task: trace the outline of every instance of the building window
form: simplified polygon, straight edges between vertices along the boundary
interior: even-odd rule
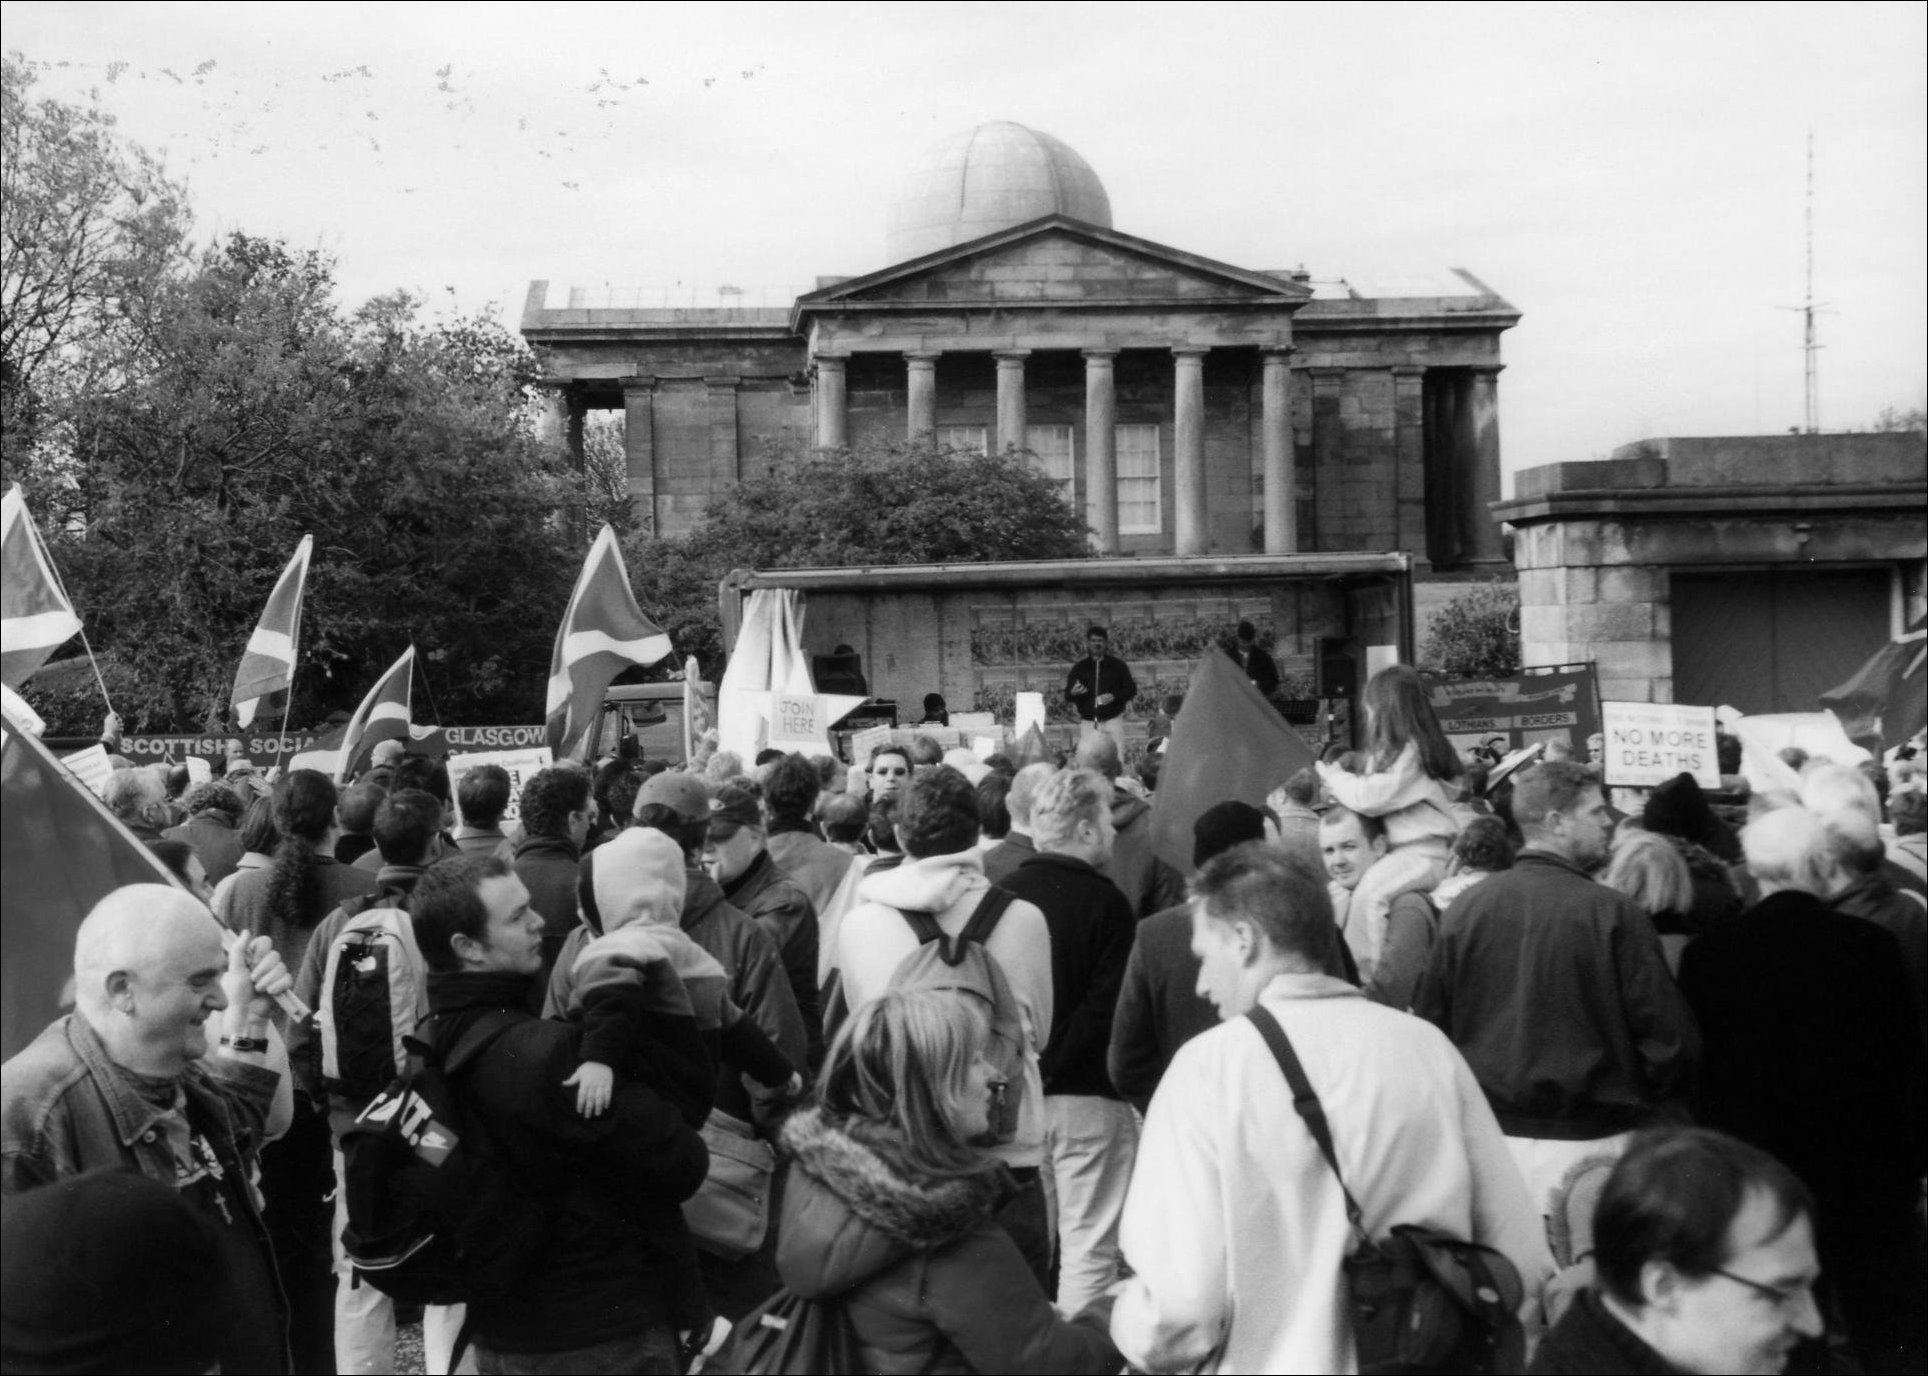
[[[1154,423],[1115,426],[1115,446],[1119,534],[1157,534],[1162,532],[1159,427]]]
[[[985,426],[939,426],[936,431],[936,440],[941,449],[975,452],[980,455],[988,454],[988,432]]]
[[[1073,428],[1068,425],[1027,426],[1026,433],[1026,447],[1032,451],[1034,468],[1057,484],[1063,497],[1068,503],[1074,498],[1074,463]]]

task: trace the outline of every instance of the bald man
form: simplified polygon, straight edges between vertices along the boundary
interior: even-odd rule
[[[102,898],[80,926],[75,953],[76,1012],[54,1022],[28,1047],[0,1067],[0,1191],[9,1194],[99,1168],[131,1169],[173,1187],[217,1228],[224,1264],[208,1283],[226,1285],[230,1322],[220,1359],[223,1371],[286,1371],[285,1316],[267,1235],[251,1186],[260,1146],[274,1126],[276,1101],[287,1075],[285,1055],[268,1019],[273,996],[293,983],[268,939],[259,936],[224,951],[223,930],[200,902],[180,889],[156,884],[126,886]]]

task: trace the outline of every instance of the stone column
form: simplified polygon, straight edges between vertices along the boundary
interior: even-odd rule
[[[1200,348],[1173,349],[1175,369],[1175,554],[1196,555],[1207,553],[1209,544],[1204,447],[1203,361],[1207,350]]]
[[[1263,509],[1264,549],[1267,554],[1295,554],[1299,547],[1296,499],[1297,479],[1292,420],[1290,359],[1292,348],[1264,349],[1262,356]]]
[[[1502,483],[1497,406],[1497,379],[1503,365],[1487,364],[1470,369],[1464,406],[1469,468],[1463,489],[1467,496],[1465,547],[1468,558],[1480,561],[1497,561],[1504,558],[1501,528],[1490,507],[1502,498]]]
[[[656,531],[653,402],[654,404],[654,378],[627,379],[623,385],[624,415],[624,443],[628,489],[633,507],[644,528],[652,533]]]
[[[566,382],[543,385],[540,394],[540,409],[536,424],[537,441],[545,445],[561,446],[566,443],[569,417],[569,406]]]
[[[1119,551],[1119,522],[1115,436],[1116,414],[1115,379],[1115,350],[1086,350],[1083,354],[1085,361],[1086,393],[1085,425],[1087,513],[1099,552],[1109,554]]]
[[[572,465],[579,472],[586,472],[586,460],[584,426],[587,409],[580,394],[573,391],[566,393],[567,413],[565,428],[565,441]]]
[[[816,446],[823,448],[834,448],[846,445],[846,365],[848,356],[843,354],[818,354],[815,359],[816,381]]]
[[[1409,552],[1422,561],[1426,558],[1425,433],[1425,367],[1417,365],[1396,365],[1392,368],[1397,548]]]
[[[739,378],[734,376],[704,378],[708,396],[711,471],[713,488],[719,490],[723,486],[742,479],[738,438],[737,393]]]
[[[912,353],[905,355],[907,367],[908,436],[911,440],[928,439],[934,435],[936,424],[936,380],[935,371],[939,353]]]
[[[1027,444],[1027,422],[1025,388],[1025,362],[1030,350],[995,351],[997,374],[996,398],[997,422],[995,448],[998,453],[1011,448],[1025,448]]]

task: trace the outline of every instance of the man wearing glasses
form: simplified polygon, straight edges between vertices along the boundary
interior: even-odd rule
[[[1581,1292],[1544,1339],[1529,1370],[1536,1373],[1779,1373],[1797,1345],[1824,1332],[1813,1288],[1819,1279],[1813,1198],[1791,1171],[1766,1153],[1730,1137],[1707,1130],[1663,1129],[1637,1135],[1605,1184],[1594,1218],[1595,1286]]]

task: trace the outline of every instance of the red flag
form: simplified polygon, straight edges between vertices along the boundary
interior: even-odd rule
[[[6,881],[0,888],[0,1058],[13,1056],[70,1004],[75,936],[81,921],[101,897],[131,883],[175,883],[168,872],[95,796],[9,715],[0,752],[0,858]]]
[[[548,742],[556,758],[563,759],[593,725],[607,687],[626,666],[653,664],[671,652],[669,637],[643,614],[636,603],[613,529],[604,524],[589,552],[556,637],[547,697]]]
[[[1222,651],[1214,647],[1206,653],[1192,679],[1166,748],[1153,805],[1152,835],[1156,854],[1185,873],[1192,872],[1193,824],[1202,813],[1218,803],[1235,800],[1263,808],[1270,792],[1298,770],[1316,762],[1314,752],[1259,693],[1244,672]]]
[[[408,739],[410,734],[412,679],[415,650],[412,643],[370,690],[348,723],[334,765],[336,783],[344,781],[364,756],[380,741],[386,739]]]
[[[312,535],[303,535],[297,551],[275,585],[239,666],[231,699],[236,710],[238,723],[244,729],[250,726],[261,698],[290,688],[296,660],[303,592],[313,543]]]
[[[1874,753],[1903,744],[1922,729],[1928,717],[1928,691],[1924,691],[1924,660],[1928,643],[1922,618],[1917,618],[1905,634],[1878,649],[1848,680],[1820,695],[1819,703],[1838,718],[1845,734],[1854,742],[1868,744],[1879,740]]]
[[[80,631],[82,623],[65,594],[27,510],[23,494],[16,483],[0,499],[0,681],[17,690],[66,641]]]

